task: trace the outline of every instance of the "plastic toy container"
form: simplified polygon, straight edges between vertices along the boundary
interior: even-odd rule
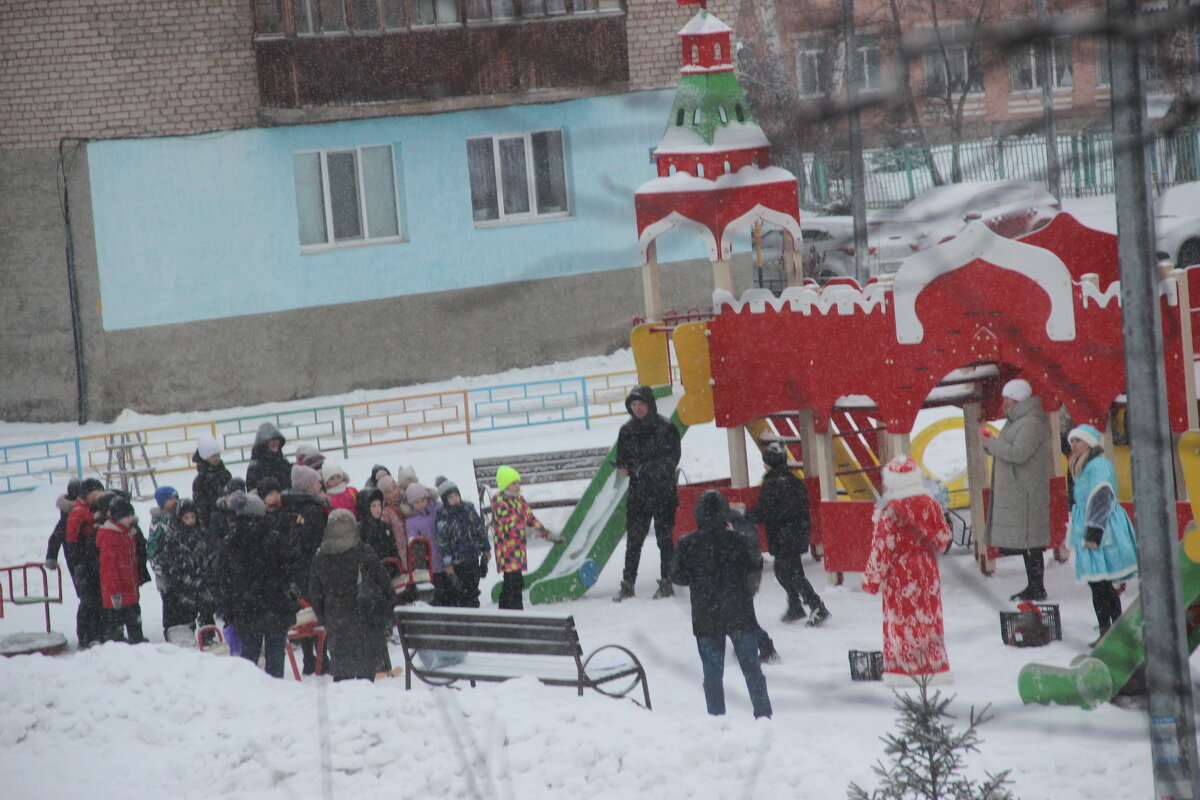
[[[1062,639],[1062,630],[1058,604],[1029,604],[1030,607],[1013,612],[1000,612],[1000,619],[1002,640],[1006,645],[1016,647],[1037,647]]]
[[[849,655],[851,678],[855,681],[877,681],[882,680],[883,660],[881,651],[872,651],[850,650]]]

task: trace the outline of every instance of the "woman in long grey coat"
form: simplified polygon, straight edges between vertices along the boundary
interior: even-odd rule
[[[1008,421],[998,437],[984,435],[983,447],[993,457],[991,491],[988,518],[989,544],[1000,549],[1006,554],[1023,556],[1027,575],[1027,587],[1011,596],[1012,600],[1045,600],[1043,551],[1050,545],[1049,515],[1050,443],[1048,437],[1048,421],[1039,397],[1034,396],[1027,380],[1015,379],[1005,384],[1002,391],[1004,408]]]
[[[331,662],[331,672],[336,680],[355,678],[373,679],[377,672],[390,670],[390,659],[388,655],[386,626],[369,622],[361,616],[357,598],[359,577],[376,585],[386,598],[393,598],[391,583],[384,567],[372,549],[360,541],[357,525],[352,513],[344,509],[336,509],[329,515],[321,547],[312,561],[308,599],[320,623],[326,628]]]

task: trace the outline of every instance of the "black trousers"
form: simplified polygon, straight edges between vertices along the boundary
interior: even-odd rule
[[[776,556],[774,567],[775,575],[778,582],[785,591],[788,601],[788,609],[799,607],[801,601],[812,610],[821,607],[823,603],[810,582],[805,575],[802,563],[802,557],[800,552],[793,553],[789,552]]]
[[[169,628],[180,625],[188,625],[194,628],[196,622],[197,610],[193,605],[186,601],[175,591],[169,590],[162,593],[162,623],[165,639]]]
[[[146,641],[142,628],[140,604],[136,603],[119,609],[104,609],[106,622],[106,641],[126,641],[132,644],[140,643]]]
[[[523,610],[523,592],[524,584],[523,573],[519,571],[513,571],[503,573],[503,581],[499,598],[499,609]]]
[[[1098,581],[1088,583],[1092,593],[1093,604],[1101,633],[1107,631],[1116,620],[1121,616],[1122,608],[1120,597],[1112,583],[1108,581]]]
[[[631,584],[636,581],[643,545],[653,521],[656,539],[660,553],[660,577],[668,580],[673,551],[673,534],[675,519],[676,505],[645,510],[630,511],[627,516],[627,540],[623,580]]]
[[[479,597],[480,568],[478,560],[454,564],[455,577],[458,579],[457,584],[453,586],[453,605],[465,608],[480,608]]]

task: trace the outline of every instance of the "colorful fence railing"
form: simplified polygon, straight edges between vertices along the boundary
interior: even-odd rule
[[[637,381],[636,373],[631,371],[449,391],[166,426],[122,430],[76,438],[0,446],[0,494],[28,490],[75,475],[103,475],[117,467],[110,455],[110,445],[117,443],[131,448],[135,465],[152,464],[156,474],[190,470],[196,439],[207,434],[220,441],[226,465],[248,463],[256,430],[265,420],[273,423],[288,440],[287,453],[299,442],[313,442],[324,452],[340,451],[347,458],[352,448],[396,444],[444,436],[464,436],[469,444],[478,433],[551,424],[581,422],[588,428],[593,419],[625,415],[624,399]]]

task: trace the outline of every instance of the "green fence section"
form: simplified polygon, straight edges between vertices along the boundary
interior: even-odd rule
[[[879,149],[864,151],[867,207],[876,208],[899,207],[934,185],[934,166],[944,183],[1014,179],[1044,182],[1047,171],[1047,152],[1044,136],[1027,136],[975,141],[924,148]],[[1115,193],[1112,134],[1108,132],[1081,132],[1059,136],[1057,145],[1063,196],[1076,198]],[[1158,137],[1148,146],[1153,182],[1160,190],[1179,183],[1200,180],[1200,131],[1193,127],[1178,132],[1174,137]],[[849,180],[832,167],[830,161],[845,162],[844,152],[830,156],[818,153],[804,155],[804,204],[819,206],[835,204],[849,196]]]

